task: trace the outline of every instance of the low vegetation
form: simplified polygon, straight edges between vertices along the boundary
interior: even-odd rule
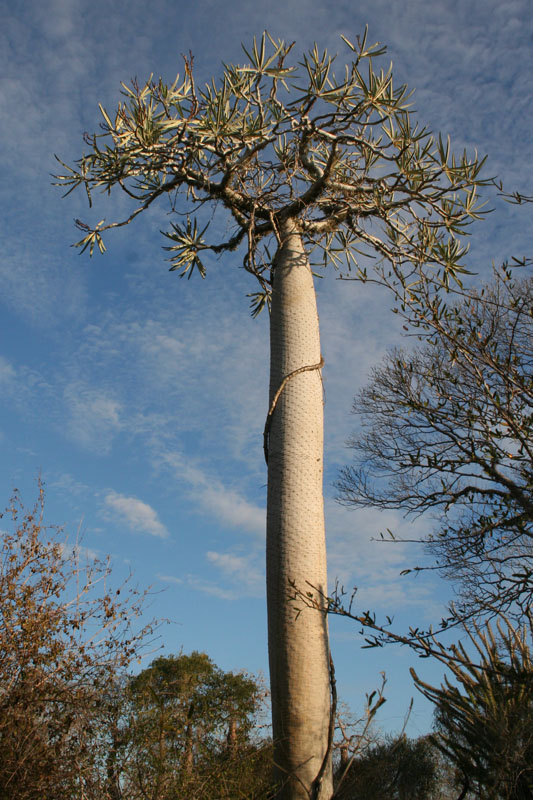
[[[43,522],[43,488],[33,510],[25,511],[16,493],[1,523],[11,520],[11,530],[2,530],[0,548],[0,797],[24,800],[137,800],[264,800],[271,795],[272,745],[263,714],[269,696],[260,680],[243,672],[224,672],[203,652],[156,657],[147,667],[133,675],[132,665],[153,647],[155,624],[139,624],[147,596],[129,583],[110,591],[110,563],[82,558],[82,547],[68,545],[60,531],[46,528]],[[533,774],[531,769],[533,674],[529,643],[531,624],[519,628],[502,618],[494,630],[489,627],[468,629],[470,648],[461,644],[448,650],[435,644],[452,676],[436,689],[413,672],[416,685],[435,706],[435,733],[415,740],[381,735],[375,729],[375,713],[384,701],[383,688],[368,699],[366,714],[354,724],[347,713],[337,715],[334,750],[335,800],[494,798],[498,800],[526,800],[532,797]]]

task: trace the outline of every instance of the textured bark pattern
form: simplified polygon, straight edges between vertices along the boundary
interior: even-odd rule
[[[330,701],[328,636],[326,616],[307,608],[296,619],[294,603],[289,602],[291,580],[304,590],[307,582],[326,592],[326,560],[323,503],[323,395],[320,371],[316,369],[298,374],[288,381],[278,400],[271,421],[268,444],[267,583],[269,627],[269,649],[275,753],[279,781],[284,784],[278,796],[284,800],[310,800],[312,784],[320,769],[327,747]],[[271,313],[271,360],[270,403],[287,374],[303,366],[316,364],[321,360],[318,319],[313,279],[300,236],[295,230],[286,229],[282,232],[283,242],[276,256]],[[324,800],[332,794],[330,765],[325,771],[320,792],[313,796]]]

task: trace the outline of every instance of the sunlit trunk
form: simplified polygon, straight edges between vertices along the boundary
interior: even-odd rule
[[[332,795],[331,763],[326,768],[319,793],[309,794],[321,767],[327,748],[330,709],[329,654],[327,622],[324,614],[306,608],[297,617],[295,604],[290,599],[292,582],[302,591],[312,586],[327,593],[325,539],[323,505],[323,393],[319,367],[298,373],[287,381],[278,399],[271,419],[268,442],[267,571],[267,593],[274,748],[278,781],[283,785],[278,796],[282,800],[310,800],[310,796],[326,800]],[[282,242],[275,258],[271,314],[271,354],[270,399],[271,404],[284,378],[296,370],[318,364],[321,360],[318,319],[313,279],[300,234],[289,223],[282,231]]]

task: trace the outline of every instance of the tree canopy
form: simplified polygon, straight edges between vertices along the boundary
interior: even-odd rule
[[[272,259],[268,240],[278,241],[283,221],[297,218],[301,235],[320,252],[322,264],[346,265],[366,280],[369,262],[384,281],[401,288],[422,265],[433,265],[435,280],[446,282],[461,270],[461,260],[467,250],[458,237],[480,213],[478,187],[490,181],[480,177],[484,159],[452,152],[449,140],[434,137],[414,121],[407,85],[393,86],[392,68],[376,70],[373,61],[385,53],[385,47],[367,44],[367,31],[355,44],[342,37],[352,62],[335,72],[336,57],[314,46],[297,64],[289,63],[293,45],[265,34],[244,51],[247,61],[243,66],[225,65],[222,77],[199,88],[195,81],[192,56],[185,58],[184,75],[168,85],[161,79],[121,86],[125,99],[111,115],[101,106],[101,132],[85,136],[88,152],[57,176],[57,183],[69,192],[83,186],[90,204],[96,189],[108,193],[117,187],[130,198],[134,210],[122,221],[92,225],[76,220],[84,235],[76,245],[92,254],[95,246],[104,252],[103,231],[129,223],[159,199],[184,220],[172,222],[165,234],[171,269],[189,277],[195,269],[205,277],[206,257],[245,247],[243,266],[259,280],[260,291],[251,295],[254,312],[260,311],[269,298]],[[208,242],[207,235],[214,208],[226,208],[235,228],[228,239]]]
[[[179,796],[202,799],[254,795],[265,791],[265,781],[269,781],[270,751],[254,732],[264,699],[264,691],[256,679],[241,673],[225,672],[216,666],[206,654],[196,652],[186,655],[159,657],[128,683],[129,711],[125,731],[132,752],[124,775],[130,797],[161,799]]]

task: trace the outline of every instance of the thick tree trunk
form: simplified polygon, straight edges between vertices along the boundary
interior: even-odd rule
[[[329,650],[326,615],[307,608],[297,617],[295,605],[290,599],[292,581],[299,589],[308,590],[308,583],[327,594],[325,538],[323,506],[323,393],[319,364],[321,360],[318,319],[313,279],[300,234],[289,224],[284,227],[274,266],[271,317],[271,350],[270,405],[287,375],[301,368],[317,365],[315,369],[302,371],[287,380],[276,403],[270,422],[268,445],[267,566],[267,595],[274,751],[278,782],[283,785],[277,797],[281,800],[328,800],[332,793],[331,761],[330,757],[317,792],[315,783],[327,750],[330,709]]]

